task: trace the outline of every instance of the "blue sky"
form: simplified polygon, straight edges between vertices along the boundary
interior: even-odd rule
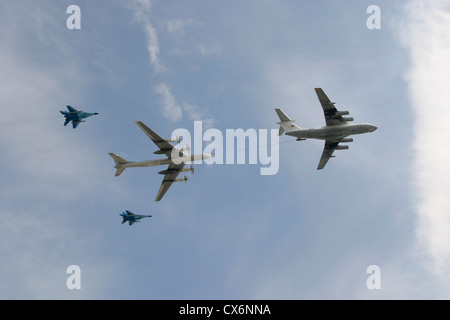
[[[0,190],[2,223],[0,227],[0,299],[448,299],[449,249],[448,151],[443,148],[449,135],[444,97],[448,76],[449,39],[444,26],[450,24],[449,8],[444,1],[322,1],[306,2],[282,0],[212,1],[30,1],[0,2],[0,67],[2,116],[0,120]],[[109,151],[131,160],[155,159],[155,147],[134,122],[140,120],[166,138],[177,128],[193,130],[194,120],[203,120],[206,127],[221,129],[277,129],[275,107],[280,107],[303,128],[324,126],[323,113],[314,91],[315,87],[322,87],[340,110],[349,110],[355,121],[377,124],[377,132],[356,137],[347,151],[339,151],[323,171],[315,171],[324,144],[319,141],[289,142],[290,137],[280,136],[280,169],[275,176],[261,176],[260,165],[198,165],[188,184],[174,184],[161,202],[153,202],[161,182],[160,168],[130,168],[117,178]],[[67,105],[98,114],[76,128],[64,127],[60,111]],[[154,216],[132,227],[122,224],[119,215],[124,209]],[[66,7],[74,4],[81,8],[81,30],[68,30]],[[381,8],[381,30],[367,29],[367,6],[374,4]],[[81,290],[68,290],[66,268],[77,264],[81,270]],[[368,290],[366,268],[377,264],[381,271],[381,290]]]

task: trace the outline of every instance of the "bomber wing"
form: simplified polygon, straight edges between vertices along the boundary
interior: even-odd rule
[[[326,123],[327,126],[331,126],[336,125],[347,123],[347,121],[353,121],[353,118],[349,117],[344,117],[342,116],[347,115],[350,113],[347,111],[338,111],[334,105],[336,103],[331,101],[321,88],[315,88],[316,93],[323,109]]]
[[[177,181],[176,179],[179,174],[184,167],[184,162],[180,163],[182,164],[173,164],[175,163],[170,164],[165,174],[161,185],[157,195],[155,201],[160,201],[171,186],[173,182]]]
[[[171,153],[174,146],[151,129],[142,122],[140,121],[136,121],[136,123],[144,132],[155,144],[160,150],[161,151],[157,153],[166,154],[167,157],[171,158]]]
[[[164,175],[163,180],[157,195],[155,201],[160,201],[171,186],[173,182],[179,181],[182,179],[177,179],[178,174],[182,171],[185,165],[184,160],[179,164],[173,163],[169,164],[167,170],[159,172]],[[155,144],[160,150],[156,153],[164,154],[171,159],[172,157],[172,151],[174,147],[171,143],[164,139],[159,135],[147,126],[141,121],[136,121],[136,123],[144,132]],[[180,150],[179,157],[186,157],[186,155]]]

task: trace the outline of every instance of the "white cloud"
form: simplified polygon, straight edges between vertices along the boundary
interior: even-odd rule
[[[207,118],[205,111],[197,105],[183,101],[180,103],[178,103],[170,88],[167,84],[161,83],[154,87],[155,92],[160,95],[160,102],[162,109],[162,113],[164,117],[168,120],[172,122],[179,122],[182,118],[183,112],[187,112],[186,113],[190,120],[197,121],[195,120],[200,120],[204,122],[204,128],[208,128],[212,127],[214,120],[211,118]]]
[[[147,37],[147,47],[152,65],[157,73],[166,72],[166,68],[161,61],[160,56],[160,47],[157,32],[150,20],[152,5],[151,0],[135,0],[132,3],[136,18],[142,24]],[[163,116],[168,120],[172,122],[176,122],[181,120],[183,115],[183,108],[187,111],[188,116],[193,120],[204,120],[198,118],[205,115],[199,107],[185,102],[179,104],[176,98],[167,84],[161,83],[154,87],[155,92],[160,95],[160,102],[162,109]],[[203,24],[193,19],[174,19],[167,22],[167,30],[172,34],[184,34],[186,26],[198,26]],[[210,55],[218,52],[222,49],[217,45],[206,45],[200,44],[197,48],[201,55]],[[212,126],[213,119],[205,119],[207,126]]]
[[[216,44],[200,44],[197,46],[198,52],[202,55],[210,55],[218,53],[220,53],[222,49],[221,49],[220,45]]]
[[[164,84],[159,84],[154,88],[155,92],[160,95],[160,101],[162,108],[163,116],[168,120],[172,122],[176,122],[182,119],[182,108],[178,104],[168,85]]]
[[[147,47],[150,58],[151,63],[157,73],[165,71],[165,67],[160,60],[159,53],[160,55],[160,49],[157,32],[153,26],[150,20],[151,10],[151,0],[134,0],[134,10],[136,18],[139,22],[143,24],[144,32],[146,33],[147,41]]]
[[[202,25],[202,23],[192,19],[185,19],[187,20],[181,19],[172,19],[174,20],[169,20],[167,23],[167,30],[172,34],[179,34],[183,35],[185,32],[186,27],[194,26],[198,26]]]
[[[184,21],[179,19],[174,19],[176,20],[172,20],[168,21],[167,26],[168,31],[171,33],[183,33],[184,31],[185,22]]]
[[[449,195],[450,187],[450,151],[448,147],[448,142],[450,138],[450,127],[448,123],[450,116],[447,94],[450,83],[450,35],[448,31],[450,27],[450,15],[447,1],[429,1],[417,0],[408,2],[408,21],[401,33],[402,40],[410,51],[411,65],[407,78],[409,85],[410,99],[415,118],[414,130],[416,134],[413,138],[415,154],[413,171],[415,176],[415,186],[418,197],[416,206],[418,215],[417,224],[417,240],[421,253],[425,254],[430,268],[443,279],[450,280],[450,199]]]
[[[202,110],[199,106],[185,102],[183,102],[183,108],[186,112],[187,113],[189,118],[194,121],[202,121],[203,123],[203,129],[205,130],[209,128],[212,128],[214,124],[214,119],[212,118],[206,118],[206,114],[204,110]]]

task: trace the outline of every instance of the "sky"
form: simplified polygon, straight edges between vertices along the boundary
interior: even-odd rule
[[[450,178],[448,140],[450,133],[445,93],[450,81],[450,7],[447,1],[318,1],[270,0],[220,1],[104,0],[36,1],[0,1],[0,110],[0,217],[0,299],[173,299],[450,299]],[[117,178],[109,151],[133,161],[161,158],[155,146],[134,122],[141,121],[167,139],[177,128],[194,132],[194,121],[202,121],[204,131],[212,128],[224,133],[229,129],[278,130],[275,108],[281,108],[303,128],[323,127],[323,113],[313,88],[321,87],[340,110],[349,110],[356,123],[372,123],[379,127],[375,132],[355,137],[348,151],[337,151],[324,170],[316,171],[324,143],[317,140],[297,142],[287,136],[279,137],[279,168],[275,175],[260,175],[261,164],[196,164],[188,184],[174,183],[161,202],[154,201],[162,180],[161,167],[127,169]],[[68,105],[87,112],[99,112],[73,130],[58,112]],[[120,213],[125,210],[153,216],[133,225],[121,224]],[[68,289],[69,266],[79,266],[80,289]],[[69,29],[73,11],[66,12],[72,4],[80,8],[80,29]],[[379,288],[370,289],[368,267],[378,266]],[[374,12],[367,9],[373,4],[379,7],[379,30],[367,27]]]

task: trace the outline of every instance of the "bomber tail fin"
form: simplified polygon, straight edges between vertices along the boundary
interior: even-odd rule
[[[116,176],[120,176],[120,174],[124,171],[126,167],[121,167],[117,168],[115,175]]]
[[[123,158],[118,156],[113,153],[109,153],[109,154],[113,159],[115,163],[116,167],[115,165],[116,170],[115,176],[118,176],[127,168],[124,166],[123,165],[129,162]]]
[[[294,124],[293,123],[297,120],[294,120],[289,117],[280,109],[276,108],[275,111],[276,111],[278,116],[281,121],[276,123],[280,125],[279,134],[280,137],[284,132],[289,132],[301,129],[300,127]]]

